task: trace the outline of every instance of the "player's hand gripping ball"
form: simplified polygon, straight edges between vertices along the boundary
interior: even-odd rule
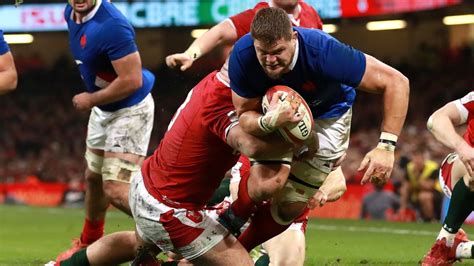
[[[273,95],[277,92],[281,92],[281,95],[279,99],[281,102],[288,101],[295,104],[299,104],[297,112],[302,115],[302,119],[297,123],[290,124],[286,126],[277,129],[280,133],[287,141],[298,144],[302,144],[304,141],[310,137],[314,122],[311,110],[304,99],[295,91],[289,87],[281,85],[277,85],[269,89],[266,93],[262,100],[262,107],[264,114],[268,109]]]

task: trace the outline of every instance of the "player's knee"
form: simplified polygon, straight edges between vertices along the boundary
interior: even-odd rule
[[[103,181],[115,181],[125,183],[130,183],[131,179],[134,174],[140,170],[140,166],[137,164],[118,158],[104,158],[103,165],[101,170],[102,174]]]
[[[111,201],[113,205],[118,202],[128,202],[128,190],[127,186],[124,186],[124,183],[121,183],[109,180],[104,180],[103,183],[103,188],[105,196]]]
[[[101,180],[102,169],[104,158],[102,156],[95,154],[88,150],[86,150],[85,157],[87,164],[87,168],[85,172],[85,176],[86,182],[91,183],[99,183]]]

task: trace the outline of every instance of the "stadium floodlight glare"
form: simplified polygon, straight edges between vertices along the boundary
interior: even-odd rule
[[[443,18],[443,23],[446,25],[455,25],[470,24],[474,24],[474,14],[464,14],[466,15],[461,15],[447,16]]]
[[[327,33],[333,33],[337,31],[338,29],[337,25],[333,24],[324,24],[323,27],[323,31]]]
[[[5,34],[4,37],[5,41],[9,44],[28,44],[33,42],[34,40],[34,39],[33,35],[29,34]]]
[[[210,29],[195,29],[191,31],[191,36],[196,39],[200,37],[206,32]]]
[[[406,27],[407,23],[405,20],[386,20],[384,21],[372,21],[367,23],[366,28],[370,31],[393,30],[398,29],[402,29]]]

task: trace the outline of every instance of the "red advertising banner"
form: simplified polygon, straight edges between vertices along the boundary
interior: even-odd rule
[[[342,17],[347,17],[370,16],[387,14],[392,13],[397,13],[418,11],[438,8],[461,3],[463,0],[341,0],[341,7]]]
[[[16,203],[18,203],[35,206],[57,206],[61,203],[64,193],[67,188],[67,184],[57,183],[39,183],[35,184],[21,183],[15,183],[11,184],[0,184],[0,204],[8,200],[12,200]]]

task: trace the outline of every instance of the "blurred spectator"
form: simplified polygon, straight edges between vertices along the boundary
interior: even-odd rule
[[[412,152],[411,160],[406,167],[406,177],[402,184],[400,191],[401,197],[401,211],[411,208],[418,210],[423,221],[432,221],[439,218],[441,207],[441,202],[442,198],[441,189],[438,178],[439,165],[435,162],[426,158],[426,152],[424,146],[421,145]]]
[[[376,184],[378,185],[374,185],[375,189],[373,192],[368,194],[364,196],[362,206],[360,218],[364,219],[383,220],[387,220],[388,216],[398,210],[400,203],[400,198],[393,192],[384,190],[384,185]]]

